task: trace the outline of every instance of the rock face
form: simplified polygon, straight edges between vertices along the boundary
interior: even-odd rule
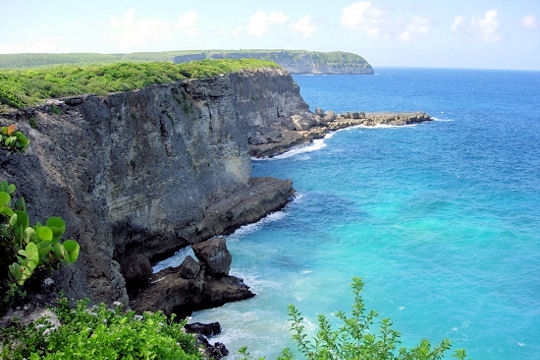
[[[76,239],[82,247],[78,262],[56,272],[54,277],[57,287],[73,298],[89,297],[92,301],[111,303],[118,300],[139,310],[161,310],[186,314],[193,310],[254,296],[242,280],[228,275],[231,260],[224,240],[208,240],[215,236],[230,233],[240,226],[255,221],[285,205],[294,193],[290,180],[251,177],[251,156],[271,156],[340,128],[355,125],[393,124],[398,125],[430,120],[427,114],[336,114],[319,110],[313,114],[300,96],[299,89],[288,72],[282,69],[259,69],[202,79],[150,86],[139,90],[115,93],[102,97],[88,95],[52,100],[43,105],[0,115],[0,126],[14,121],[32,142],[24,154],[0,152],[0,177],[17,185],[17,196],[24,196],[33,224],[54,215],[62,217],[67,223],[66,238]],[[199,259],[188,257],[180,267],[152,274],[151,264],[186,246],[192,246]]]
[[[374,73],[372,66],[362,57],[356,54],[344,52],[316,52],[296,50],[258,50],[256,51],[245,50],[241,51],[195,51],[174,57],[173,62],[178,63],[187,62],[197,60],[230,58],[234,59],[245,58],[253,58],[267,60],[275,62],[283,67],[292,74],[359,74],[370,75]]]
[[[71,297],[80,298],[87,297],[96,302],[129,301],[126,280],[135,294],[148,283],[149,264],[181,248],[233,230],[238,226],[254,221],[284,206],[294,193],[291,181],[266,178],[252,179],[248,140],[250,129],[278,109],[291,113],[299,103],[303,112],[306,108],[292,79],[284,70],[261,70],[153,86],[134,91],[113,93],[103,97],[88,95],[48,101],[45,105],[1,115],[0,124],[15,122],[31,141],[31,147],[23,154],[0,153],[0,178],[17,184],[17,195],[24,196],[32,222],[41,221],[52,215],[61,216],[67,223],[66,238],[74,238],[81,244],[81,254],[77,263],[56,273],[55,283]]]

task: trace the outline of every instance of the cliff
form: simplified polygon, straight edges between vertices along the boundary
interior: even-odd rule
[[[223,241],[208,240],[217,235],[229,233],[241,225],[253,222],[285,205],[294,193],[290,180],[251,177],[251,156],[271,156],[337,129],[354,125],[372,126],[379,123],[397,125],[430,120],[427,114],[335,114],[330,111],[310,112],[289,72],[280,68],[260,68],[229,73],[202,79],[190,79],[149,86],[136,90],[112,93],[103,96],[81,95],[49,100],[44,104],[0,114],[0,126],[15,122],[32,142],[25,154],[0,152],[0,178],[17,184],[18,194],[24,196],[32,221],[42,221],[52,215],[61,216],[67,222],[66,237],[76,239],[81,245],[79,262],[55,272],[54,277],[57,290],[62,289],[71,297],[109,303],[119,300],[138,310],[164,310],[185,315],[192,310],[254,296],[241,280],[229,275],[230,257]],[[190,246],[198,250],[198,262],[189,256],[178,269],[152,274],[151,264],[171,254],[180,248]]]
[[[186,52],[173,58],[174,63],[182,63],[197,60],[230,58],[234,59],[247,58],[252,58],[272,61],[277,63],[292,74],[363,74],[370,75],[374,73],[373,69],[369,63],[361,56],[351,53],[337,51],[333,52],[321,52],[294,50],[249,50],[233,51],[218,50],[214,51],[198,51]]]
[[[0,124],[15,121],[32,142],[24,154],[1,154],[0,177],[16,184],[20,195],[24,196],[33,221],[41,221],[52,215],[62,216],[68,225],[66,237],[77,239],[82,246],[79,262],[56,273],[57,286],[76,298],[88,297],[95,301],[129,301],[126,280],[132,279],[136,290],[141,273],[146,275],[150,263],[184,246],[206,240],[213,236],[229,232],[240,225],[254,221],[284,205],[293,193],[291,181],[265,178],[252,180],[248,140],[249,130],[259,122],[270,121],[274,117],[295,111],[300,103],[302,112],[306,108],[291,77],[280,69],[261,69],[197,80],[186,80],[103,96],[87,95],[51,100],[46,104],[1,115]]]

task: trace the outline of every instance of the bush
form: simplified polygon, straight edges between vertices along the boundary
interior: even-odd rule
[[[224,59],[220,60],[206,60],[180,64],[176,64],[168,62],[120,62],[111,64],[89,65],[60,65],[51,67],[20,70],[0,70],[0,106],[19,108],[40,103],[49,98],[54,98],[91,93],[102,95],[111,92],[139,89],[154,84],[168,83],[187,78],[198,78],[209,77],[225,73],[237,72],[246,69],[252,69],[272,67],[278,67],[276,63],[252,59]]]
[[[38,269],[51,270],[62,264],[71,264],[77,261],[80,249],[79,244],[73,240],[61,241],[66,227],[64,220],[58,217],[49,217],[44,225],[38,222],[34,226],[30,226],[30,219],[23,199],[12,200],[16,187],[4,180],[0,184],[0,248],[2,252],[0,259],[0,281],[0,292],[3,302],[7,303],[11,301],[17,293],[24,294],[21,289]]]
[[[373,325],[378,317],[378,313],[372,310],[366,313],[364,302],[360,295],[363,285],[361,278],[354,278],[352,285],[354,298],[350,317],[343,312],[339,312],[335,315],[344,324],[337,329],[333,329],[328,318],[321,314],[318,319],[318,331],[313,339],[309,339],[304,327],[302,315],[294,305],[289,305],[289,312],[292,336],[299,352],[305,359],[314,360],[341,360],[345,359],[388,360],[431,360],[442,359],[451,346],[449,339],[442,340],[438,345],[432,346],[429,340],[425,339],[420,341],[418,345],[411,348],[399,347],[400,341],[400,333],[392,328],[392,323],[390,319],[382,319],[379,324],[378,329],[373,329]],[[292,350],[285,349],[279,359],[284,360],[295,359]],[[466,351],[461,349],[454,352],[453,357],[463,360],[466,356]],[[246,350],[242,349],[245,355]]]
[[[11,125],[0,128],[0,148],[3,147],[9,151],[17,151],[24,152],[30,142],[22,132],[16,130],[16,124],[11,124]]]
[[[0,328],[0,358],[7,360],[31,359],[86,359],[90,360],[101,359],[152,359],[197,360],[203,358],[194,336],[184,331],[185,321],[175,322],[174,316],[168,319],[161,313],[145,312],[142,316],[130,311],[124,311],[121,305],[116,304],[114,309],[108,308],[103,304],[93,307],[89,306],[88,300],[80,300],[72,307],[66,298],[61,298],[53,310],[58,318],[59,325],[49,319],[43,318],[25,327],[16,324],[8,328]]]

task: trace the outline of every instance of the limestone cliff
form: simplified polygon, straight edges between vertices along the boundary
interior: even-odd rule
[[[229,58],[233,59],[248,58],[253,58],[272,61],[277,63],[293,74],[359,74],[370,75],[374,73],[372,66],[362,57],[356,54],[341,51],[327,52],[323,52],[296,50],[242,50],[236,51],[228,50],[216,50],[214,51],[186,51],[174,57],[173,62],[178,63],[187,62],[196,60]]]
[[[271,156],[340,128],[353,125],[373,125],[380,123],[397,125],[430,120],[427,114],[336,114],[319,110],[312,113],[300,95],[299,89],[286,69],[276,68],[243,71],[204,79],[193,79],[100,96],[87,95],[51,100],[45,104],[0,115],[0,126],[15,121],[32,142],[24,154],[0,152],[0,178],[17,184],[18,194],[24,196],[33,222],[55,215],[64,218],[67,224],[66,237],[76,239],[82,247],[78,262],[55,273],[56,285],[71,297],[110,303],[119,300],[141,311],[150,306],[186,314],[193,309],[211,306],[253,295],[240,280],[215,269],[228,267],[228,256],[222,256],[222,262],[186,260],[179,268],[152,275],[151,263],[164,257],[183,247],[203,243],[217,235],[229,233],[241,225],[253,222],[285,205],[294,193],[291,181],[268,178],[251,178],[251,156]],[[219,247],[204,245],[225,255],[224,241]]]
[[[89,297],[95,301],[128,301],[125,276],[133,266],[134,258],[143,269],[150,262],[191,243],[196,243],[256,220],[284,205],[293,193],[291,182],[286,180],[250,178],[249,132],[259,124],[307,109],[291,77],[282,70],[261,69],[197,80],[192,80],[153,86],[134,91],[115,93],[102,97],[89,95],[53,100],[43,105],[2,115],[0,125],[15,120],[31,141],[31,147],[23,154],[0,153],[0,177],[16,184],[20,195],[24,196],[33,221],[43,220],[52,215],[62,216],[68,224],[67,237],[77,239],[81,245],[81,256],[77,263],[57,274],[57,283],[72,297]]]

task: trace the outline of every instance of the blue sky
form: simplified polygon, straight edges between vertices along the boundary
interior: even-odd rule
[[[378,1],[330,0],[322,1],[287,0],[172,1],[148,0],[142,1],[102,0],[84,1],[30,0],[12,1],[2,0],[0,16],[0,53],[45,52],[83,52],[116,53],[201,49],[298,49],[324,51],[342,50],[356,53],[365,57],[375,68],[387,66],[510,69],[540,69],[540,0],[424,0]]]

